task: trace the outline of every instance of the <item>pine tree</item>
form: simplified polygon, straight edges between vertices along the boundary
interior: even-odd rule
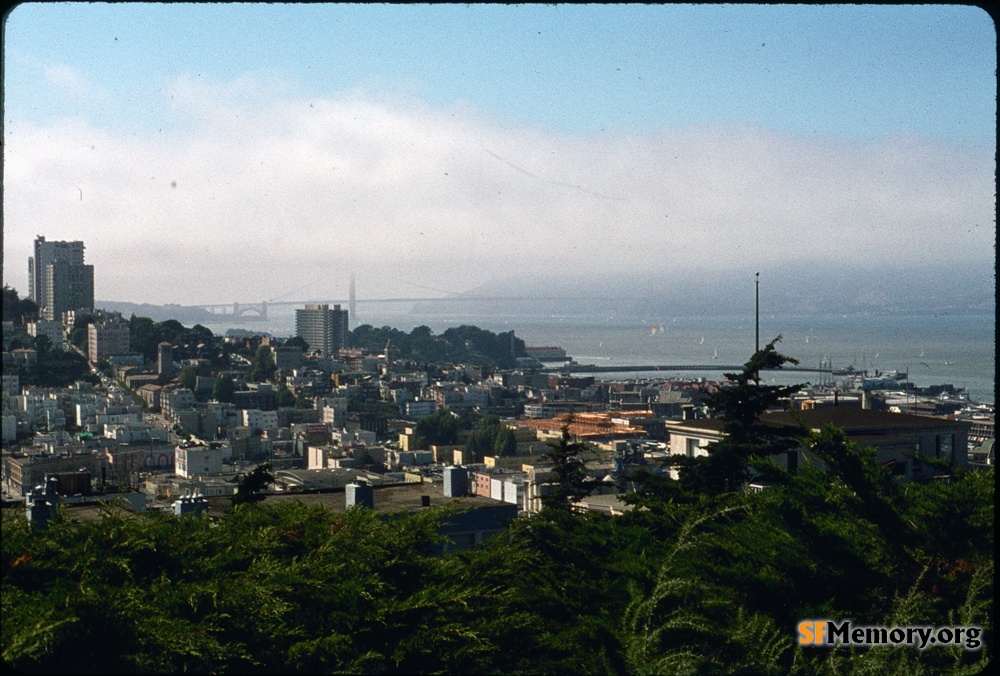
[[[569,429],[572,417],[563,428],[559,442],[550,444],[551,452],[545,457],[554,463],[553,471],[556,475],[556,488],[547,496],[543,497],[543,507],[565,510],[569,510],[572,502],[586,496],[590,492],[585,483],[586,474],[584,461],[579,457],[585,447],[582,443],[572,441]]]
[[[778,336],[751,357],[740,373],[724,374],[734,384],[706,395],[706,403],[713,416],[723,420],[724,438],[708,447],[708,456],[681,460],[681,483],[684,488],[693,492],[715,495],[738,490],[753,475],[753,466],[778,454],[792,452],[800,445],[805,430],[794,428],[769,426],[761,421],[761,415],[770,410],[783,409],[788,398],[802,387],[798,385],[790,386],[760,385],[759,374],[761,370],[779,368],[787,363],[798,364],[797,360],[778,353],[774,346],[782,338]]]

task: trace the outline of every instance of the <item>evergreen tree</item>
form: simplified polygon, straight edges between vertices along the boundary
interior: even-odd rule
[[[232,505],[256,503],[265,499],[263,492],[269,484],[273,484],[275,478],[271,473],[271,466],[268,462],[254,468],[239,484],[237,490],[232,499]]]
[[[465,450],[475,458],[474,462],[479,462],[485,455],[500,456],[512,455],[516,448],[516,440],[512,431],[495,416],[486,416],[479,419],[477,427],[466,441]]]
[[[272,378],[277,370],[269,346],[265,345],[261,345],[256,349],[251,368],[247,376],[248,380],[252,382],[264,382]]]
[[[454,414],[446,408],[441,407],[432,414],[424,417],[417,421],[415,432],[417,448],[425,449],[430,445],[443,445],[456,444],[458,436],[458,421]]]
[[[231,374],[224,372],[218,375],[213,386],[212,396],[215,401],[226,403],[232,403],[235,391],[235,383]]]
[[[3,321],[11,321],[17,323],[21,323],[27,319],[32,319],[37,317],[39,308],[34,302],[27,298],[19,298],[16,289],[4,284],[2,293],[3,317]]]
[[[553,470],[556,474],[555,489],[547,496],[543,497],[543,504],[545,508],[561,510],[570,510],[570,503],[589,494],[590,490],[586,486],[586,473],[584,461],[580,458],[580,454],[585,448],[583,444],[572,441],[569,429],[572,417],[563,428],[560,441],[549,444],[551,450],[546,456],[554,465]]]
[[[188,367],[184,367],[179,374],[179,381],[181,385],[187,389],[194,391],[197,383],[197,374],[194,368]]]
[[[778,353],[774,345],[781,340],[780,335],[753,355],[740,373],[725,374],[734,384],[706,395],[705,401],[713,416],[722,420],[724,436],[721,440],[709,445],[707,457],[683,458],[679,460],[682,486],[689,492],[714,495],[719,493],[737,491],[750,479],[755,469],[773,473],[777,467],[765,461],[779,454],[794,452],[805,436],[805,429],[769,426],[761,422],[761,417],[766,411],[785,408],[789,397],[802,388],[798,385],[792,386],[760,385],[759,374],[761,370],[779,368],[786,363],[797,364],[797,360]]]

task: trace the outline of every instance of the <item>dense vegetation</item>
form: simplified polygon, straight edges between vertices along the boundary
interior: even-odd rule
[[[175,360],[190,359],[206,359],[215,364],[224,356],[211,331],[198,323],[190,328],[186,328],[180,322],[171,319],[160,323],[149,318],[132,315],[128,322],[132,349],[137,353],[142,354],[147,361],[156,362],[158,346],[161,342],[170,342],[173,346],[173,356]]]
[[[524,341],[515,337],[513,331],[498,334],[473,326],[466,325],[446,329],[439,337],[427,326],[417,326],[409,333],[390,327],[375,328],[369,325],[361,325],[350,332],[349,342],[352,346],[374,353],[381,353],[388,344],[393,358],[428,363],[461,363],[508,368],[515,365],[517,357],[525,356]]]
[[[665,673],[710,671],[797,672],[940,670],[980,664],[993,652],[989,644],[977,652],[935,647],[922,651],[893,647],[855,653],[796,647],[794,627],[803,618],[851,619],[867,624],[992,624],[993,472],[968,474],[952,485],[907,486],[890,503],[908,531],[893,534],[868,514],[863,498],[841,478],[803,470],[783,490],[755,496],[728,495],[618,518],[576,516],[554,509],[520,522],[475,551],[430,556],[440,510],[386,520],[359,508],[340,514],[291,502],[235,507],[215,525],[206,519],[127,515],[112,511],[99,523],[56,522],[43,532],[32,532],[23,518],[4,515],[3,530],[2,646],[5,664],[26,671],[277,673],[347,671],[386,673],[446,672]]]
[[[24,317],[36,317],[39,309],[36,303],[27,298],[20,298],[16,289],[4,284],[2,292],[2,311],[3,321],[21,322]]]
[[[2,526],[2,640],[4,663],[22,671],[277,673],[720,673],[975,673],[992,657],[994,522],[994,471],[957,473],[950,483],[900,484],[873,457],[834,428],[800,438],[827,462],[827,470],[805,467],[787,474],[767,464],[767,456],[784,448],[783,440],[759,437],[747,427],[746,447],[724,449],[725,459],[689,469],[698,481],[640,483],[639,508],[617,518],[572,514],[564,500],[584,491],[576,446],[566,436],[551,451],[565,490],[536,517],[520,520],[478,549],[433,555],[447,507],[387,519],[359,507],[342,514],[293,502],[239,504],[218,521],[109,511],[99,523],[54,522],[45,531],[32,531],[21,514],[5,510]],[[958,647],[843,649],[798,647],[795,624],[816,617],[868,625],[978,625],[988,630],[985,645],[973,652]],[[714,404],[729,409],[729,423],[740,426],[739,413],[770,394],[747,378]],[[729,489],[732,478],[765,471],[776,489],[758,495]],[[781,358],[770,345],[743,373],[752,376],[754,364]]]
[[[52,348],[48,336],[40,335],[33,339],[27,336],[25,346],[36,350],[36,362],[28,364],[13,364],[5,365],[3,371],[4,375],[18,375],[20,386],[61,387],[71,385],[77,381],[99,382],[98,378],[92,375],[87,359],[75,351]]]

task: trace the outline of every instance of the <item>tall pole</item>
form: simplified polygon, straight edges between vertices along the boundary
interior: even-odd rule
[[[354,321],[355,326],[358,326],[356,310],[356,298],[355,277],[354,273],[351,273],[349,287],[349,321]]]
[[[759,346],[759,272],[757,272],[755,286],[756,284],[755,294],[756,292],[755,307],[755,353],[759,351],[760,347]]]
[[[755,273],[755,282],[755,355],[760,351],[759,342],[759,272]],[[759,370],[756,370],[754,374],[755,385],[760,386]]]

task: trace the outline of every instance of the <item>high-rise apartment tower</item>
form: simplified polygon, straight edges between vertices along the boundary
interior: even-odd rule
[[[332,309],[326,304],[307,304],[304,309],[296,309],[296,335],[302,338],[309,346],[310,351],[319,352],[324,355],[336,355],[339,349],[347,345],[348,319],[348,311],[342,310],[340,305],[335,305]]]
[[[84,245],[82,241],[46,241],[44,236],[38,236],[34,243],[34,255],[29,258],[29,298],[39,306],[43,318],[52,321],[61,321],[63,312],[70,310],[94,310],[94,266],[84,264]]]

